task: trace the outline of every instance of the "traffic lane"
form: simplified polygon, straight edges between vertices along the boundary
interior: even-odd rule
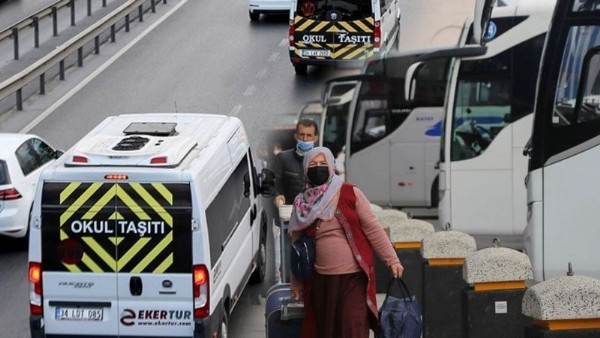
[[[0,298],[2,301],[0,308],[0,337],[13,338],[29,338],[29,323],[27,319],[29,311],[29,286],[27,272],[27,251],[21,241],[6,237],[0,235]]]
[[[277,46],[285,36],[288,25],[283,21],[254,25],[249,22],[246,5],[228,6],[219,2],[202,2],[190,1],[123,55],[118,60],[31,131],[42,135],[52,143],[64,149],[72,145],[106,116],[124,113],[159,112],[178,112],[230,114],[234,111],[245,94],[253,92],[248,90],[258,71],[264,68],[268,58],[269,49]],[[62,132],[66,122],[69,127],[69,133]],[[267,115],[262,113],[250,118],[260,118]],[[247,114],[241,108],[237,114]],[[223,13],[221,17],[212,13]],[[227,21],[231,25],[222,25]]]

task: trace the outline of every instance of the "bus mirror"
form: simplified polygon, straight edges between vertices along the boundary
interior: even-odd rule
[[[416,62],[411,65],[407,70],[405,80],[404,88],[405,92],[404,94],[406,102],[412,102],[414,98],[415,93],[415,88],[416,82],[415,75],[417,71],[421,66],[424,62]]]
[[[473,25],[473,36],[475,43],[483,46],[485,43],[484,38],[483,38],[486,33],[488,23],[490,19],[494,4],[496,0],[477,0],[475,5]]]

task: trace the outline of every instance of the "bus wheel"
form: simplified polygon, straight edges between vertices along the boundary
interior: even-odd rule
[[[254,12],[249,12],[249,16],[251,21],[255,22],[259,20],[260,16],[260,13]]]
[[[303,75],[307,74],[307,65],[303,65],[299,64],[300,65],[294,65],[294,67],[296,75]]]

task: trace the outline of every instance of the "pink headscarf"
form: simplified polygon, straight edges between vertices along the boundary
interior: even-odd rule
[[[339,197],[339,192],[343,183],[342,179],[335,173],[335,160],[330,150],[325,147],[315,147],[306,154],[305,153],[303,165],[306,184],[305,190],[296,197],[294,201],[290,222],[290,232],[303,230],[309,226],[317,219],[328,220],[332,219],[336,210]],[[306,175],[310,161],[320,154],[324,154],[329,168],[329,180],[325,183],[319,186],[313,186],[308,179]]]

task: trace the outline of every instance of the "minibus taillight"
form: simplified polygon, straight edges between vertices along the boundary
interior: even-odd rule
[[[77,163],[88,163],[88,159],[86,157],[82,156],[77,156],[77,155],[72,157],[72,162]]]
[[[289,23],[289,46],[291,47],[295,47],[294,43],[295,29],[294,24],[294,20],[290,20]]]
[[[194,306],[194,318],[206,318],[209,314],[209,274],[206,265],[195,265],[193,268],[193,284]]]
[[[41,264],[37,262],[29,262],[29,266],[28,275],[30,283],[30,311],[31,315],[43,315],[42,298],[42,273]]]
[[[5,200],[3,201],[12,200],[16,200],[21,198],[22,196],[17,189],[13,188],[8,188],[10,189],[0,190],[0,200]]]
[[[380,21],[375,21],[374,30],[374,47],[379,48],[381,44],[381,32]]]

